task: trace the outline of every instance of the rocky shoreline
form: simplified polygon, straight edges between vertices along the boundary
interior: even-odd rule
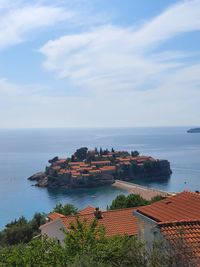
[[[39,172],[29,177],[28,180],[32,181],[36,181],[36,184],[34,184],[35,186],[40,187],[48,187],[53,188],[57,187],[74,188],[90,188],[95,187],[108,185],[112,185],[115,181],[113,176],[111,175],[105,175],[105,174],[100,177],[97,176],[96,179],[91,179],[93,180],[86,182],[88,183],[79,183],[79,181],[76,182],[78,183],[72,183],[74,184],[67,182],[58,180],[54,182],[49,182],[48,176],[44,173],[46,172]]]

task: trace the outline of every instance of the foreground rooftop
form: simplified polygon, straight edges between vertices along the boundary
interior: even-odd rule
[[[168,222],[179,221],[196,220],[200,220],[200,193],[197,193],[185,191],[184,192],[168,197],[165,199],[154,203],[150,205],[141,207],[137,209],[137,212],[142,214],[152,219],[157,222]]]
[[[104,227],[106,236],[125,235],[132,236],[136,236],[137,234],[137,230],[136,219],[133,214],[135,208],[127,208],[125,209],[121,209],[109,211],[103,211],[101,212],[102,218],[98,219],[97,220],[98,225]],[[71,224],[76,224],[77,218],[81,221],[85,221],[89,224],[90,223],[95,219],[95,215],[94,214],[95,208],[91,206],[89,206],[81,210],[80,210],[78,214],[74,215],[66,216],[60,215],[60,216],[56,213],[52,213],[47,216],[51,219],[51,223],[55,220],[60,220],[65,229],[69,229]],[[45,225],[44,225],[40,227],[45,227]]]

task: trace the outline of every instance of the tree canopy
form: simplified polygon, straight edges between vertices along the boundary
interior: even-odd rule
[[[78,161],[81,161],[86,159],[87,155],[88,148],[87,147],[84,147],[77,149],[74,155],[75,155]]]
[[[158,195],[159,196],[154,197],[149,201],[141,197],[140,195],[136,194],[130,194],[126,196],[122,194],[120,195],[119,195],[113,200],[109,208],[108,209],[114,210],[112,209],[120,209],[124,208],[135,207],[147,205],[160,200],[164,198],[163,197]]]
[[[35,214],[32,219],[33,220],[27,221],[23,216],[16,220],[12,221],[11,223],[7,224],[4,230],[0,232],[0,247],[6,246],[9,245],[13,245],[21,243],[27,243],[35,236],[40,233],[39,230],[40,225],[44,224],[46,216],[42,213],[35,213]]]
[[[59,204],[56,204],[56,206],[53,210],[54,212],[58,212],[59,213],[67,216],[68,215],[72,215],[77,213],[78,209],[72,204],[68,204],[62,205],[61,203],[57,203]]]

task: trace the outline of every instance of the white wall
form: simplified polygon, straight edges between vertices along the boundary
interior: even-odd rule
[[[134,216],[135,216],[137,220],[138,234],[138,239],[143,242],[145,242],[148,247],[151,247],[154,241],[158,241],[162,239],[162,237],[158,228],[157,225],[156,221],[153,220],[141,214],[136,211],[135,213],[134,211]]]
[[[62,229],[63,229],[63,225],[60,219],[58,219],[45,224],[40,227],[41,233],[42,235],[46,235],[50,238],[54,239],[60,242],[60,244],[63,244],[64,242],[65,235]]]

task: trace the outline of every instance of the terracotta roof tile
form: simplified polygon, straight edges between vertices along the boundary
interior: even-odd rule
[[[165,222],[185,220],[200,220],[200,194],[186,191],[184,191],[184,192],[176,194],[176,195],[168,197],[165,199],[154,203],[150,205],[141,207],[137,209],[138,212],[158,222]]]
[[[183,258],[190,259],[198,259],[198,264],[200,264],[200,221],[192,221],[190,220],[188,221],[159,224],[160,230],[162,234],[169,242],[173,248],[173,249],[180,250],[179,253],[181,253]],[[198,266],[200,265],[196,265],[194,266]]]
[[[66,163],[66,159],[60,159],[54,162],[57,164],[59,164]]]
[[[86,165],[85,162],[80,162],[82,161],[78,162],[69,162],[68,165],[71,166],[80,165],[81,166]]]
[[[111,162],[107,160],[103,160],[105,161],[92,161],[91,164],[94,165],[101,165],[110,164]]]
[[[106,236],[123,235],[127,235],[131,236],[133,235],[137,236],[137,228],[136,219],[133,215],[134,208],[129,208],[125,209],[109,211],[106,211],[102,212],[102,219],[98,219],[98,225],[106,227],[105,228]],[[63,225],[68,229],[69,229],[71,223],[76,223],[76,218],[78,217],[81,221],[86,220],[86,222],[91,223],[95,218],[93,212],[89,214],[84,214],[69,216],[62,218]]]
[[[80,215],[90,214],[94,212],[95,211],[95,207],[91,206],[87,206],[87,207],[83,209],[78,212]]]
[[[65,215],[55,212],[51,212],[53,213],[49,213],[47,217],[51,220],[55,220],[60,218],[64,218],[65,216]]]
[[[116,167],[114,166],[104,166],[99,169],[102,171],[115,171],[116,169]]]

